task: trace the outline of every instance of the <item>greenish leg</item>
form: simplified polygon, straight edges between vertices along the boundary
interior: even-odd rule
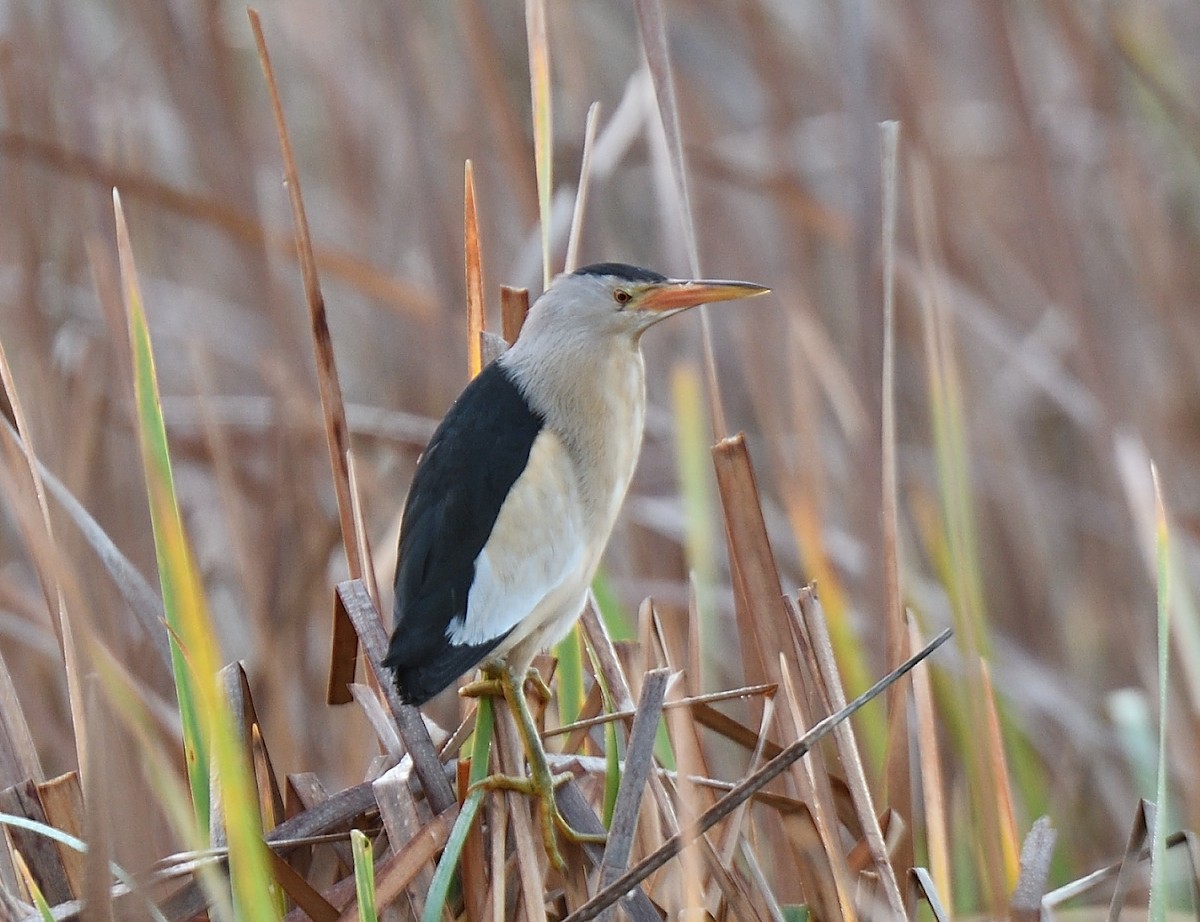
[[[473,786],[519,792],[539,798],[539,810],[547,855],[557,869],[565,870],[565,863],[558,848],[557,835],[559,831],[569,840],[578,843],[602,844],[605,836],[580,833],[569,825],[558,809],[554,797],[555,788],[573,778],[570,772],[554,774],[551,770],[524,692],[524,678],[519,682],[509,670],[497,667],[485,668],[484,680],[470,684],[462,690],[462,694],[502,694],[516,720],[530,769],[530,777],[517,777],[500,774],[489,776]],[[540,682],[539,692],[548,690],[538,674],[535,685]]]

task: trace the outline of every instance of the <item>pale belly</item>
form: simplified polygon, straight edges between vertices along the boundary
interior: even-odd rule
[[[502,661],[519,672],[526,669],[536,654],[563,639],[582,612],[589,589],[618,516],[640,452],[644,415],[644,384],[640,355],[618,373],[605,376],[611,388],[596,395],[582,416],[592,422],[587,431],[574,439],[569,435],[553,439],[538,462],[548,468],[538,482],[555,486],[535,498],[538,516],[514,515],[511,522],[529,528],[528,522],[542,523],[539,534],[526,534],[523,541],[505,541],[505,546],[524,545],[530,557],[550,557],[569,562],[558,578],[545,584],[536,598],[524,598],[517,605],[523,612],[508,635],[490,656],[491,662]]]

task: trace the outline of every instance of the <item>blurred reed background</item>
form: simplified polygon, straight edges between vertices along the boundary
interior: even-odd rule
[[[887,543],[884,529],[881,119],[900,121],[895,268],[896,457],[901,589],[924,637],[954,623],[958,650],[933,666],[955,905],[985,904],[983,804],[999,795],[982,780],[977,652],[988,662],[1012,786],[1011,827],[1020,837],[1044,813],[1060,832],[1052,881],[1066,880],[1121,855],[1139,796],[1154,797],[1158,712],[1151,458],[1157,463],[1170,518],[1174,649],[1168,745],[1173,828],[1200,825],[1200,625],[1190,596],[1200,565],[1200,8],[1186,0],[1120,2],[663,0],[701,269],[706,274],[771,285],[772,298],[709,312],[728,431],[746,431],[785,592],[816,579],[849,692],[858,692],[886,667]],[[36,453],[150,581],[157,572],[129,388],[111,203],[113,185],[124,199],[154,349],[182,512],[208,591],[224,661],[244,660],[276,768],[316,773],[331,791],[361,780],[378,748],[359,709],[324,705],[332,584],[346,577],[304,303],[271,109],[243,5],[218,1],[6,0],[0,7],[0,328]],[[467,377],[462,163],[475,164],[488,326],[499,330],[499,285],[543,285],[524,6],[514,0],[264,0],[261,10],[292,135],[349,414],[358,478],[381,585],[389,586],[399,512],[418,451]],[[685,276],[690,270],[677,188],[632,6],[611,0],[548,4],[553,110],[552,269],[562,268],[590,104],[601,103],[579,261],[622,260]],[[645,340],[652,407],[643,459],[603,570],[613,609],[635,626],[640,601],[653,595],[664,621],[686,624],[691,572],[704,626],[704,690],[740,685],[734,605],[709,445],[699,324],[659,328]],[[78,767],[62,656],[19,519],[29,503],[8,456],[0,518],[0,648],[47,777]],[[59,541],[86,604],[77,610],[170,725],[173,687],[87,541],[54,506]],[[90,737],[101,742],[113,855],[136,868],[178,846],[148,790],[129,732],[98,704]],[[884,778],[884,710],[878,702],[857,721],[872,778]],[[459,705],[449,699],[430,712],[451,727]]]

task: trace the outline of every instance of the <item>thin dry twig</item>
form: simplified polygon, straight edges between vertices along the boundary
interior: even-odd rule
[[[676,699],[663,703],[663,710],[667,711],[685,707],[697,711],[706,706],[714,703],[762,695],[771,698],[778,687],[772,684],[763,684],[742,687],[725,691],[713,692]],[[639,712],[639,708],[631,708],[602,714],[568,724],[548,729],[541,734],[543,739],[571,733],[618,720],[628,720],[635,717]],[[752,742],[749,748],[755,747]]]
[[[899,667],[893,670],[842,709],[818,722],[804,736],[787,746],[782,753],[743,781],[697,818],[695,824],[688,827],[687,834],[676,834],[615,882],[599,891],[591,901],[569,916],[563,922],[585,922],[596,917],[631,889],[673,858],[710,828],[734,811],[738,806],[781,774],[791,765],[810,751],[814,745],[930,655],[953,635],[948,627],[921,650]]]

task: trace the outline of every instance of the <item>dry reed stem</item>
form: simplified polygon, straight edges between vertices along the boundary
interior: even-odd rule
[[[696,820],[688,830],[690,840],[679,834],[673,835],[655,851],[611,885],[603,889],[584,907],[567,918],[566,922],[584,922],[593,918],[652,873],[674,857],[693,840],[730,814],[744,801],[763,788],[811,750],[815,744],[929,656],[953,635],[947,628],[900,667],[890,672],[841,710],[819,721],[800,738],[790,744],[777,756],[753,774],[744,779]]]
[[[883,341],[881,410],[881,501],[882,546],[886,596],[887,666],[892,666],[902,661],[910,652],[900,575],[902,568],[899,532],[900,505],[898,496],[895,352],[895,248],[900,124],[894,121],[881,123],[882,158],[882,185]],[[903,817],[913,817],[913,782],[910,764],[909,683],[898,683],[889,693],[887,700],[887,737],[884,797]],[[904,833],[893,857],[894,867],[905,869],[914,866],[913,835]]]
[[[633,838],[643,794],[654,758],[653,752],[670,673],[668,669],[657,669],[645,675],[626,751],[624,767],[601,864],[599,883],[601,887],[611,884],[627,867],[633,844]],[[613,918],[610,912],[605,918]]]
[[[675,82],[667,40],[665,15],[660,0],[636,0],[635,4],[643,46],[655,93],[660,121],[668,151],[680,222],[690,270],[694,278],[700,275],[700,262],[690,195]],[[715,351],[707,304],[700,307],[703,357],[714,439],[723,438],[729,433],[716,368]]]
[[[833,733],[852,799],[888,909],[896,917],[904,915],[903,900],[876,815],[873,798],[868,784],[851,723],[847,721],[837,726]],[[832,707],[840,710],[845,707],[846,700],[837,665],[818,597],[810,587],[799,592],[798,606],[812,640],[822,682],[830,697]]]
[[[482,336],[485,326],[485,314],[482,258],[475,184],[472,162],[468,159],[465,164],[464,175],[464,239],[467,312],[468,377],[473,378],[481,371],[485,363],[482,352]]]
[[[349,580],[338,585],[335,604],[341,608],[362,646],[366,660],[391,710],[433,813],[438,816],[457,802],[446,779],[423,718],[417,709],[400,701],[383,661],[388,642],[378,613],[361,580]]]
[[[925,839],[933,884],[947,905],[954,905],[952,895],[947,815],[933,695],[929,674],[927,670],[913,675],[913,697],[916,720],[916,746],[919,760]],[[914,618],[908,613],[908,627],[911,648],[918,649],[922,644],[920,630]]]
[[[990,769],[995,785],[994,793],[996,806],[995,815],[1002,834],[1000,843],[1005,861],[1005,870],[1010,886],[1015,886],[1018,878],[1019,864],[1018,841],[1012,784],[1005,753],[1003,734],[988,662],[981,658],[979,665],[986,718],[985,735],[990,761]]]
[[[513,792],[500,792],[498,796],[504,796],[515,846],[518,873],[521,884],[521,903],[524,907],[524,918],[531,922],[545,922],[546,914],[543,898],[546,873],[542,864],[545,852],[540,836],[534,832],[535,826],[540,830],[540,825],[533,822],[530,811],[537,811],[536,798]],[[496,707],[495,712],[495,733],[494,746],[498,767],[503,774],[519,776],[523,769],[523,752],[514,718],[507,707]]]
[[[350,579],[360,579],[364,570],[358,537],[360,530],[355,520],[348,461],[350,446],[344,406],[330,331],[297,170],[278,88],[271,64],[259,15],[256,10],[248,7],[247,11],[267,85],[279,140],[292,215],[295,242],[310,320],[327,444],[339,514],[342,539]],[[357,637],[350,623],[339,615],[339,609],[335,606],[331,646],[329,675],[326,694],[328,704],[344,704],[352,700],[347,685],[353,681],[357,655]]]
[[[63,584],[63,562],[51,518],[39,461],[30,440],[29,428],[4,347],[0,342],[0,375],[15,427],[28,481],[36,500],[40,521],[37,527],[26,517],[19,518],[30,551],[34,558],[37,575],[64,662],[67,691],[77,764],[89,765],[88,738],[85,708],[81,686],[83,675]],[[131,256],[128,252],[127,232],[118,206],[118,237],[123,269],[128,255],[132,272]],[[91,638],[90,627],[83,621],[79,622],[85,647]],[[7,439],[3,446],[11,453],[14,444]],[[10,457],[10,464],[16,467],[16,459]],[[39,774],[31,777],[41,781],[39,764]],[[42,530],[41,536],[33,530],[38,527]]]
[[[591,176],[592,151],[594,144],[600,109],[600,102],[593,102],[589,107],[586,119],[583,146],[580,165],[580,172],[564,264],[563,271],[569,273],[578,268],[578,254]]]
[[[835,921],[854,919],[851,897],[852,880],[840,842],[836,811],[828,785],[828,773],[823,759],[805,759],[793,767],[792,774],[799,798],[805,805],[817,838],[816,846],[807,851],[812,857],[799,865],[798,873],[806,899],[812,903],[818,915]],[[799,738],[814,722],[807,712],[794,682],[786,658],[781,654],[779,658],[784,698],[788,706],[785,712],[790,721],[793,736]]]

